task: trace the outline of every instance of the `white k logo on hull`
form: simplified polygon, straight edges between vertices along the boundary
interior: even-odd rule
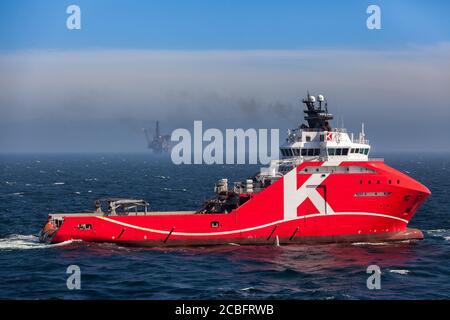
[[[313,174],[305,181],[301,187],[297,189],[297,168],[294,168],[283,177],[284,189],[284,220],[297,219],[297,208],[307,199],[309,199],[317,209],[320,214],[333,213],[333,210],[317,190],[317,187],[321,185],[324,180],[329,176],[329,173],[321,173]],[[335,166],[339,165],[342,161],[327,161],[322,164],[322,166],[326,166],[331,165]]]

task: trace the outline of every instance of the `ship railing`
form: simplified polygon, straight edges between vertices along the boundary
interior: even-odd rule
[[[326,131],[321,128],[294,128],[296,129],[291,129],[292,132],[295,132],[300,130],[306,132],[319,132]],[[347,129],[345,128],[332,128],[330,132],[334,132],[347,133]]]
[[[299,130],[306,132],[316,132],[323,131],[319,128],[302,128]],[[293,130],[292,131],[296,130],[294,131],[297,131],[300,129],[295,129]]]
[[[347,133],[347,129],[345,128],[334,128],[330,131],[332,132]]]
[[[247,188],[245,187],[234,187],[234,189],[233,191],[238,194],[253,194],[258,193],[264,190],[266,188],[262,187]]]
[[[356,138],[352,139],[351,140],[352,143],[361,144],[365,144],[369,145],[370,144],[369,139],[360,140],[359,138],[354,139]]]

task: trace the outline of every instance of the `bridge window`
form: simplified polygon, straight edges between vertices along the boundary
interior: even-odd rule
[[[350,153],[354,153],[355,151],[355,149],[353,147],[350,151]]]
[[[310,136],[306,136],[306,140],[307,142],[311,141],[311,137]]]
[[[335,154],[335,149],[334,148],[330,148],[328,149],[328,153],[330,156],[334,156]]]
[[[342,149],[340,148],[336,148],[336,154],[335,152],[336,156],[340,156],[342,152]]]
[[[299,148],[295,148],[293,149],[294,151],[295,156],[299,156],[300,154],[300,149]]]
[[[301,154],[302,156],[306,156],[307,154],[307,149],[301,149]]]
[[[355,153],[359,153],[359,148],[355,148]]]
[[[347,156],[345,155],[349,155],[348,154],[349,149],[347,148],[343,148],[342,151],[342,155]]]
[[[367,155],[368,155],[369,149],[370,148],[366,148],[364,151],[364,154]]]
[[[320,149],[319,148],[315,148],[314,151],[314,156],[319,156],[320,152]]]
[[[312,149],[307,149],[308,151],[307,155],[309,156],[313,156],[314,154],[314,150]]]

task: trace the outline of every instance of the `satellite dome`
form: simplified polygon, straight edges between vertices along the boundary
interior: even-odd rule
[[[323,95],[318,95],[317,98],[318,101],[323,102],[325,100]]]
[[[309,101],[314,103],[316,100],[317,99],[313,96],[309,96]]]

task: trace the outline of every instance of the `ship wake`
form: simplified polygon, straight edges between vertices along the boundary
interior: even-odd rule
[[[70,240],[55,244],[47,244],[39,242],[39,238],[34,235],[25,235],[13,234],[4,238],[0,238],[0,251],[17,250],[40,249],[50,248],[67,245],[76,241],[77,240]]]

